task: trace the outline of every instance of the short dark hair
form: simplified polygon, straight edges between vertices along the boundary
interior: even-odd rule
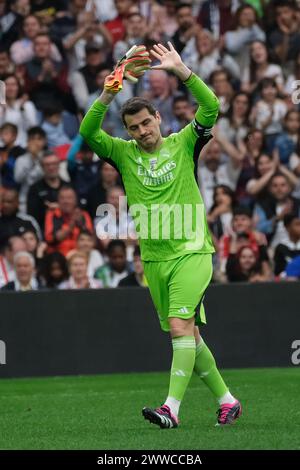
[[[180,9],[185,8],[190,8],[190,9],[192,8],[192,4],[188,2],[180,2],[180,1],[176,3],[175,8],[176,14]]]
[[[292,9],[296,10],[297,6],[295,1],[293,0],[275,0],[273,6],[275,9],[284,7],[288,7]]]
[[[127,127],[125,119],[125,115],[133,115],[146,108],[151,115],[155,116],[157,111],[156,110],[152,104],[146,99],[138,97],[133,97],[125,102],[121,108],[121,116],[124,126]]]
[[[124,241],[120,239],[116,239],[110,241],[107,247],[107,254],[110,255],[114,249],[119,247],[120,248],[126,253],[126,245]]]
[[[16,135],[18,134],[18,129],[16,125],[10,122],[8,122],[4,123],[0,128],[0,131],[7,130],[9,130]]]
[[[27,132],[27,135],[28,139],[32,138],[34,136],[39,135],[41,137],[46,138],[46,132],[39,126],[34,126],[30,128],[29,128]]]
[[[293,213],[286,214],[284,217],[283,222],[285,227],[288,228],[295,219],[299,219],[299,215],[295,212],[291,212]]]
[[[139,245],[136,245],[133,252],[133,256],[136,257],[134,256],[139,256],[139,257],[141,256],[141,252],[140,247]]]
[[[235,207],[233,211],[233,217],[240,215],[244,215],[250,218],[252,218],[252,210],[247,206],[240,205],[240,206]]]

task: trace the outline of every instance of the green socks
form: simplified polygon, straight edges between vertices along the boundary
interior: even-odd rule
[[[196,347],[196,355],[194,369],[195,373],[199,376],[218,400],[222,397],[227,394],[228,388],[224,382],[216,366],[215,360],[211,352],[201,337],[200,343]]]
[[[173,358],[171,371],[169,391],[168,396],[173,398],[180,402],[183,398],[185,392],[191,377],[193,371],[195,360],[195,350],[196,348],[194,336],[183,336],[172,339],[173,353]]]

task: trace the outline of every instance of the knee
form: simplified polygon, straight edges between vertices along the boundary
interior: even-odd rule
[[[171,334],[172,338],[174,338],[184,336],[194,336],[194,318],[193,318],[186,320],[174,317],[169,319],[170,329]]]

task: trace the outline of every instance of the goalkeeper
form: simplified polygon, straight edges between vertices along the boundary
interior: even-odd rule
[[[202,301],[212,275],[212,254],[214,250],[207,224],[203,203],[195,177],[195,171],[200,150],[211,138],[210,132],[217,118],[219,106],[217,98],[204,82],[187,68],[172,45],[168,42],[168,48],[160,44],[154,45],[151,53],[160,63],[152,68],[173,72],[185,84],[199,104],[194,120],[179,132],[163,138],[160,131],[161,116],[148,101],[139,97],[129,99],[123,106],[121,112],[123,122],[132,140],[127,141],[109,136],[101,128],[109,104],[121,89],[124,76],[135,82],[149,67],[150,59],[144,47],[132,50],[120,61],[112,74],[106,78],[103,92],[90,108],[80,125],[80,133],[95,152],[116,167],[122,177],[130,208],[140,204],[147,208],[148,218],[147,236],[140,236],[141,255],[151,295],[159,317],[161,328],[171,333],[173,353],[168,396],[164,404],[157,408],[143,408],[142,412],[145,418],[162,428],[173,428],[178,426],[179,409],[193,371],[203,380],[219,403],[217,425],[232,424],[241,415],[241,406],[238,400],[231,395],[218,370],[213,356],[200,334],[198,325],[206,322]],[[185,227],[169,217],[170,233],[168,237],[161,235],[167,224],[167,218],[155,217],[158,208],[169,208],[169,216],[175,205],[183,210],[187,205],[192,215],[192,230],[186,235]],[[132,214],[138,227],[138,214]],[[182,224],[186,224],[186,219],[182,218]]]

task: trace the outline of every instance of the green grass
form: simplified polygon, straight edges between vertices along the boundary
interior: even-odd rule
[[[176,430],[161,430],[143,419],[140,412],[143,406],[157,406],[164,400],[168,385],[168,373],[68,377],[29,379],[0,379],[0,449],[95,449],[99,450],[128,449],[200,450],[207,449],[300,449],[299,369],[295,368],[288,369],[266,369],[226,370],[223,375],[233,391],[243,403],[244,413],[235,426],[214,427],[216,420],[216,405],[210,393],[197,377],[193,377],[181,408],[181,426]]]

